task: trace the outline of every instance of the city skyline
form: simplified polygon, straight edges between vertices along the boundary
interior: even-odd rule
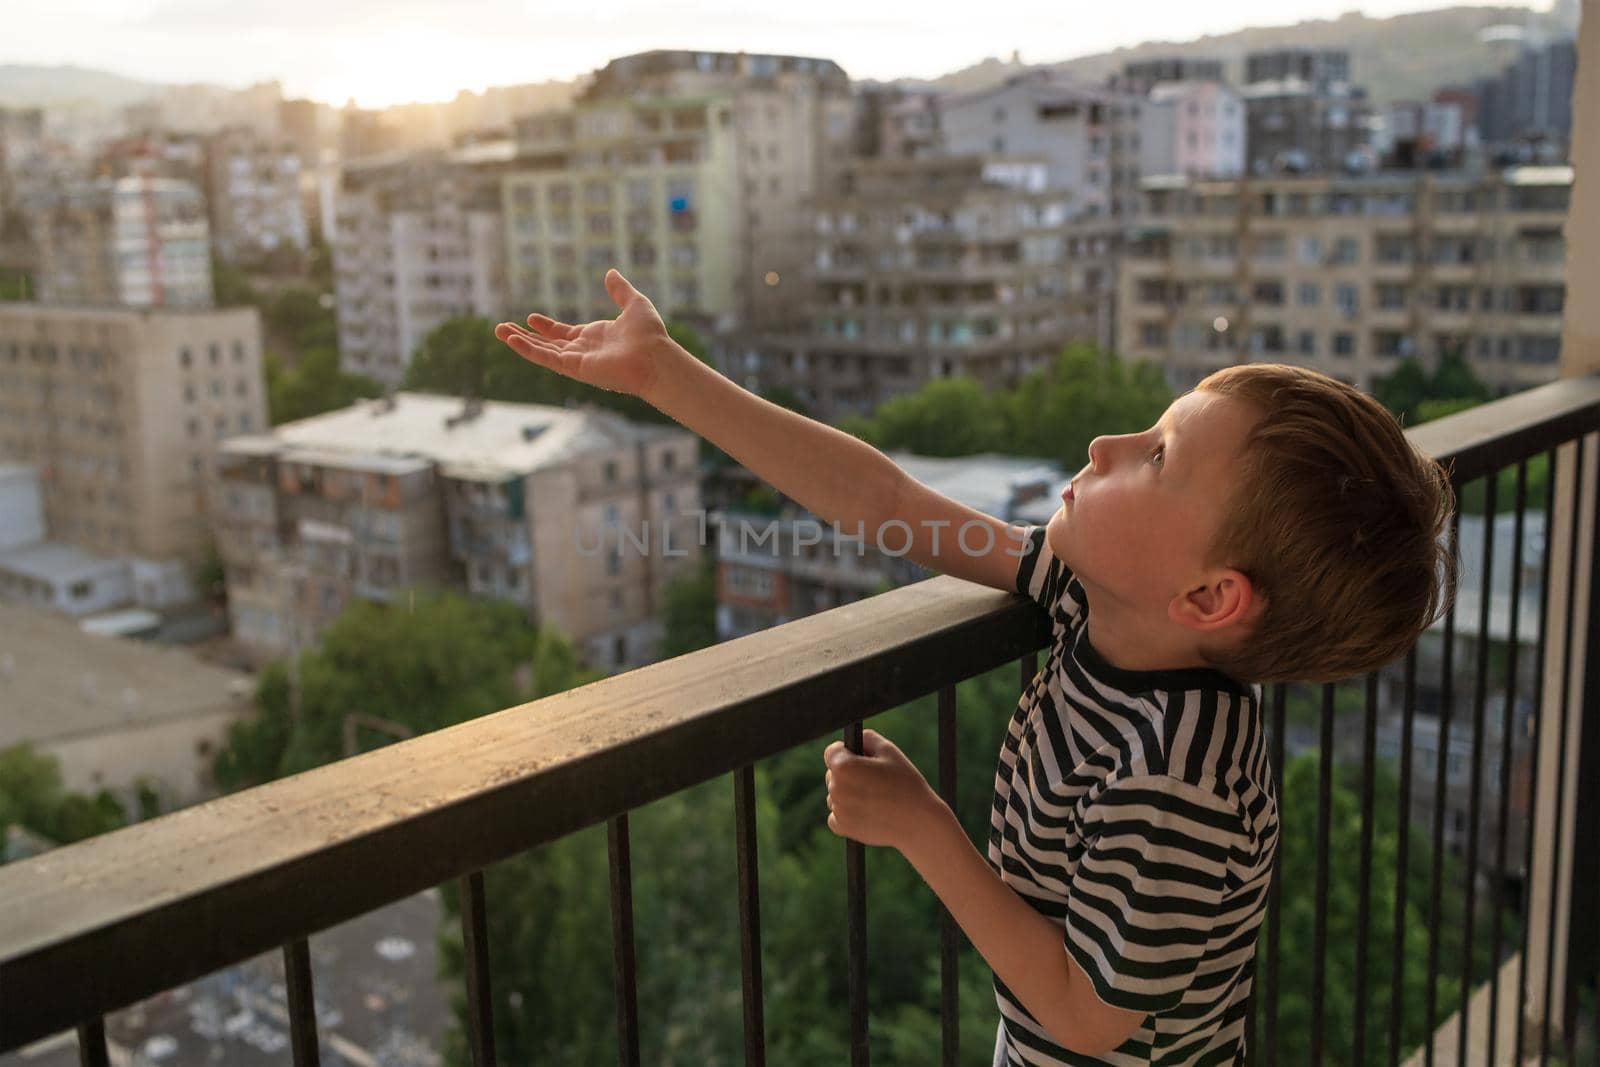
[[[468,21],[457,7],[447,23],[436,6],[409,0],[380,6],[369,0],[334,6],[295,0],[270,5],[256,1],[226,4],[205,0],[14,0],[8,22],[19,29],[9,50],[0,44],[0,64],[74,65],[167,84],[203,82],[234,88],[278,80],[287,96],[376,107],[450,100],[460,91],[579,77],[617,56],[663,47],[810,55],[836,60],[853,79],[932,78],[1019,50],[1025,63],[1052,62],[1157,40],[1180,42],[1241,29],[1334,18],[1353,9],[1348,0],[1238,0],[1221,11],[1171,0],[1142,0],[1131,8],[1094,8],[1063,20],[1058,7],[1033,0],[1014,6],[1012,18],[972,26],[966,5],[886,3],[869,9],[827,0],[781,16],[756,15],[726,0],[667,11],[630,0],[601,11],[565,0],[547,4],[536,15],[514,0],[477,0]],[[1417,3],[1413,0],[1367,0],[1358,11],[1372,18],[1460,5]],[[1543,10],[1547,4],[1514,3],[1498,5]],[[540,26],[559,27],[546,38]]]

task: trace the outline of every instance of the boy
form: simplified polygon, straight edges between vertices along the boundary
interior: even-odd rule
[[[1243,1063],[1256,940],[1277,847],[1277,804],[1262,728],[1260,681],[1334,679],[1370,671],[1404,652],[1437,615],[1454,584],[1453,560],[1438,540],[1454,501],[1444,471],[1408,444],[1395,420],[1370,398],[1319,374],[1286,366],[1248,365],[1222,370],[1173,403],[1151,430],[1096,440],[1046,527],[1015,527],[930,491],[864,442],[747,393],[673,344],[652,304],[613,270],[604,283],[621,310],[617,319],[573,326],[532,314],[528,330],[502,323],[495,333],[525,359],[596,386],[635,394],[709,440],[823,520],[874,532],[895,519],[913,529],[910,558],[948,574],[1029,596],[1052,615],[1054,638],[1047,662],[1021,697],[999,759],[987,861],[912,763],[889,741],[869,729],[860,756],[834,741],[824,752],[831,831],[867,844],[897,847],[936,893],[993,970],[1000,1013],[997,1065]],[[952,536],[967,526],[993,536]]]

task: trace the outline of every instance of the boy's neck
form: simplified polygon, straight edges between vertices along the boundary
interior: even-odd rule
[[[1125,624],[1121,625],[1113,612],[1091,612],[1085,622],[1085,638],[1103,661],[1119,670],[1132,672],[1165,671],[1210,667],[1193,641],[1174,644],[1169,635],[1151,632],[1148,628]]]

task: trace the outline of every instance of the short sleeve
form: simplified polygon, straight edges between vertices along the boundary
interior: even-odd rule
[[[1053,621],[1058,627],[1075,628],[1082,620],[1086,601],[1080,585],[1072,580],[1072,572],[1054,554],[1047,543],[1045,526],[1028,526],[1025,531],[1020,547],[1022,553],[1015,581],[1015,591],[1027,596],[1051,613]]]
[[[1090,807],[1084,819],[1084,836],[1090,842],[1070,883],[1064,937],[1066,948],[1090,979],[1099,998],[1110,1006],[1152,1014],[1169,1011],[1183,1001],[1224,911],[1229,855],[1246,837],[1241,814],[1233,803],[1168,775],[1150,775],[1117,780]]]

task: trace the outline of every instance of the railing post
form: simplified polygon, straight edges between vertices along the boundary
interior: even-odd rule
[[[1583,439],[1581,469],[1575,461],[1580,453],[1576,440],[1557,449],[1559,475],[1551,478],[1552,510],[1546,541],[1548,583],[1543,624],[1547,636],[1541,669],[1543,698],[1537,709],[1540,777],[1534,783],[1530,811],[1533,863],[1526,882],[1529,982],[1522,1010],[1525,1023],[1537,1034],[1546,1018],[1559,1027],[1565,1018],[1567,964],[1572,896],[1551,889],[1571,887],[1586,858],[1573,862],[1576,838],[1579,745],[1583,724],[1584,687],[1571,685],[1572,679],[1585,680],[1586,633],[1590,630],[1588,596],[1592,584],[1594,532],[1592,522],[1574,521],[1576,516],[1594,518],[1596,450],[1591,435]],[[1542,1037],[1526,1053],[1548,1047]],[[1571,618],[1573,634],[1567,633],[1567,620]],[[1553,869],[1556,856],[1561,869]]]
[[[1600,850],[1593,846],[1600,840],[1600,630],[1592,611],[1600,602],[1600,567],[1596,567],[1596,533],[1600,528],[1600,492],[1600,454],[1584,474],[1581,503],[1588,518],[1588,531],[1579,551],[1588,562],[1587,599],[1575,616],[1576,691],[1574,695],[1577,742],[1573,829],[1574,851],[1567,898],[1569,918],[1566,936],[1561,1028],[1569,1051],[1576,1031],[1579,986],[1596,980],[1597,950],[1600,939],[1600,913],[1594,905],[1596,888],[1600,883]]]

